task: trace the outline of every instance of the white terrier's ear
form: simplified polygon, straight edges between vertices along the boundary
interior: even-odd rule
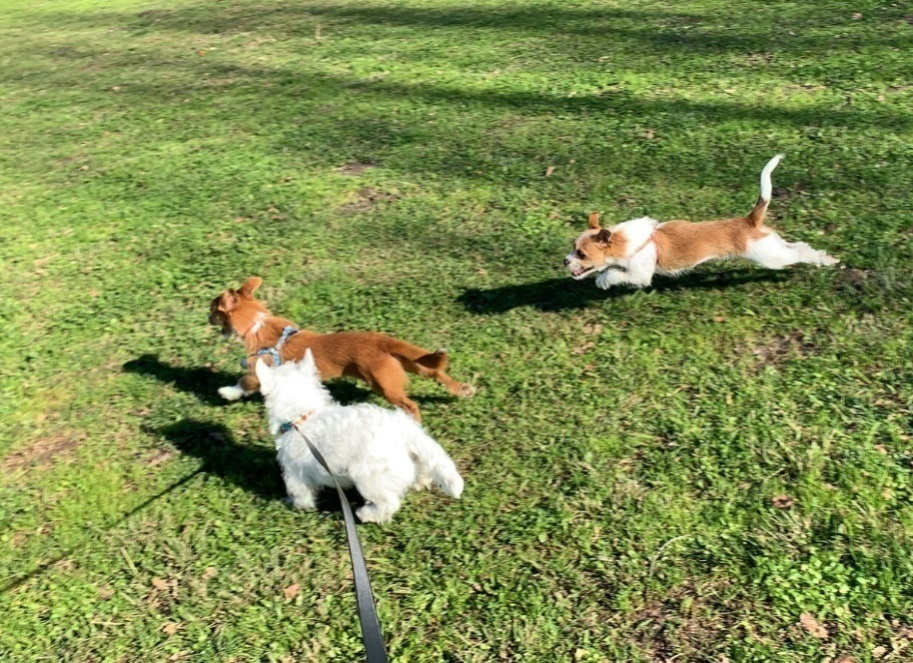
[[[259,381],[261,394],[266,395],[271,391],[274,386],[275,382],[274,370],[263,357],[256,359],[255,368],[256,374]]]
[[[311,349],[307,348],[303,357],[299,364],[299,370],[306,374],[317,374],[316,364]]]

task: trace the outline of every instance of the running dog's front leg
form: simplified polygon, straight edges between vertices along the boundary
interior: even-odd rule
[[[652,273],[646,276],[637,272],[632,272],[628,269],[617,267],[611,267],[600,272],[596,279],[596,286],[606,291],[614,285],[633,285],[639,287],[650,285],[650,281],[653,275]]]
[[[655,248],[649,245],[619,265],[614,265],[605,270],[598,275],[596,281],[597,286],[603,289],[607,289],[614,285],[625,284],[639,288],[649,286],[656,270]]]
[[[223,387],[218,390],[219,395],[230,401],[235,401],[259,391],[259,381],[254,373],[250,372],[243,376],[236,385]]]
[[[640,288],[649,286],[656,271],[657,265],[657,252],[656,245],[649,241],[642,249],[638,251],[626,261],[625,270],[626,282],[632,286]]]
[[[600,272],[596,276],[596,287],[605,290],[607,290],[614,285],[618,285],[624,282],[624,272],[617,269],[607,269]]]

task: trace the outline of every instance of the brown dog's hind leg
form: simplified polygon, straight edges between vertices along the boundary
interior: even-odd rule
[[[443,385],[454,395],[467,397],[474,394],[474,388],[470,385],[456,381],[443,371],[448,362],[445,350],[439,350],[416,360],[400,359],[401,364],[407,372],[431,378]],[[438,362],[433,360],[439,358]]]
[[[467,383],[462,383],[455,380],[442,371],[438,371],[429,376],[443,385],[454,395],[466,397],[472,396],[475,392],[474,387]]]
[[[376,393],[395,406],[403,409],[417,421],[421,423],[421,416],[417,404],[408,398],[406,391],[408,379],[399,360],[389,355],[385,355],[368,367],[367,374],[362,376]]]
[[[450,393],[459,396],[467,397],[474,394],[474,388],[470,385],[466,383],[462,383],[452,378],[447,374],[442,371],[434,371],[430,372],[416,371],[419,375],[430,377],[446,387]]]

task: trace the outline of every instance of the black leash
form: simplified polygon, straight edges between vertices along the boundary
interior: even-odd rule
[[[328,466],[323,456],[302,432],[294,421],[292,426],[304,440],[315,458],[330,476],[337,490],[344,516],[347,539],[352,565],[359,618],[365,647],[367,663],[388,663],[385,647],[366,564],[356,529],[354,516],[347,498],[335,476]]]

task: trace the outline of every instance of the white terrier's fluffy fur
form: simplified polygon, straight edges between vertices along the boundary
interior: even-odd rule
[[[257,362],[256,371],[265,400],[270,432],[276,436],[275,443],[287,490],[295,508],[314,509],[316,492],[323,486],[333,486],[332,480],[313,455],[300,435],[294,429],[280,435],[281,424],[294,421],[304,413],[313,412],[299,427],[321,454],[344,488],[355,487],[367,502],[356,512],[362,522],[388,522],[400,507],[402,498],[410,488],[422,489],[433,483],[454,498],[460,498],[464,483],[450,457],[414,420],[401,410],[392,411],[370,404],[342,406],[335,402],[322,384],[312,355],[309,349],[302,361],[273,368],[262,361]]]

